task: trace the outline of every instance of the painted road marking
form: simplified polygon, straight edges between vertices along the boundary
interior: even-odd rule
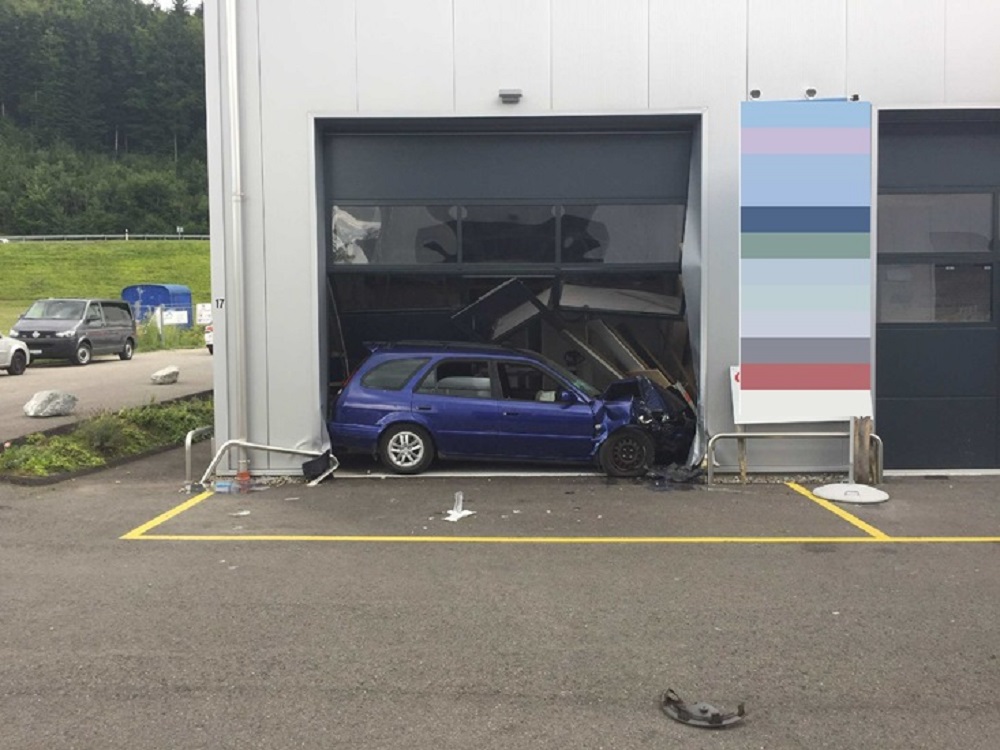
[[[880,540],[887,540],[891,538],[883,532],[861,520],[852,514],[828,501],[815,495],[804,487],[793,482],[788,482],[787,486],[799,493],[861,530],[873,537]]]
[[[199,494],[192,498],[122,536],[119,538],[128,540],[142,538],[147,532],[196,505],[214,494],[213,492],[210,491]]]
[[[1000,543],[1000,536],[955,537],[899,536],[891,537],[847,512],[814,495],[798,485],[788,483],[790,488],[814,501],[864,532],[868,536],[722,537],[485,537],[453,536],[329,535],[282,535],[154,534],[149,532],[212,496],[212,491],[201,493],[122,536],[121,540],[158,541],[200,541],[229,542],[233,541],[316,542],[421,543],[456,544],[548,544],[559,545],[618,544],[902,544],[922,543]]]
[[[859,536],[855,537],[577,537],[464,537],[406,536],[341,536],[301,535],[157,535],[145,534],[140,536],[125,536],[121,539],[160,541],[208,541],[223,542],[234,541],[249,542],[253,541],[306,542],[445,543],[480,544],[544,544],[561,545],[614,544],[618,545],[631,544],[853,544],[956,543],[1000,543],[1000,537],[890,537],[880,538]]]

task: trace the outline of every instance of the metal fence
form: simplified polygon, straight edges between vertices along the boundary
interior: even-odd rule
[[[209,235],[201,234],[132,234],[127,232],[123,234],[102,234],[88,235],[66,234],[22,236],[0,236],[0,243],[33,242],[41,241],[54,242],[63,241],[70,242],[74,241],[145,240],[206,240],[210,239]]]

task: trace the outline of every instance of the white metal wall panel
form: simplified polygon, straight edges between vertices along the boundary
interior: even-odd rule
[[[648,0],[552,0],[552,100],[554,110],[598,112],[646,109],[648,105]]]
[[[550,0],[455,0],[455,68],[456,108],[460,114],[492,113],[516,115],[547,110],[551,108]],[[518,104],[510,105],[499,102],[499,89],[520,88],[524,96]]]
[[[355,111],[357,106],[356,85],[355,0],[297,0],[293,10],[277,1],[260,4],[260,54],[261,98],[268,104],[261,109],[263,200],[259,201],[263,215],[263,290],[250,299],[250,304],[266,311],[255,335],[267,340],[267,404],[299,403],[297,409],[269,408],[267,443],[288,447],[319,448],[314,432],[321,418],[320,341],[318,306],[319,253],[314,226],[312,133],[309,112]],[[275,453],[268,457],[269,465],[300,465],[302,459]],[[302,366],[288,369],[287,362],[299,362]],[[303,421],[302,414],[313,414],[313,421]]]
[[[293,5],[270,0],[260,3],[260,47],[262,84],[265,99],[271,104],[265,110],[265,119],[270,113],[301,120],[307,112],[324,111],[352,111],[357,109],[357,58],[355,0],[295,0]],[[293,110],[289,112],[271,112],[271,110]]]
[[[364,114],[389,113],[396,114],[453,112],[454,106],[454,56],[452,0],[357,0],[358,93],[359,109]]]
[[[650,108],[657,109],[698,108],[723,103],[737,102],[746,96],[746,0],[673,0],[666,2],[652,0],[649,9],[649,70]],[[695,33],[691,30],[711,30],[711,33]]]
[[[1000,103],[1000,3],[995,0],[948,0],[947,5],[945,53],[945,98],[950,103]]]
[[[738,210],[739,104],[746,95],[747,0],[672,0],[668,2],[653,1],[650,5],[650,106],[655,109],[706,108],[697,142],[709,146],[692,162],[692,185],[701,186],[700,195],[689,194],[688,230],[685,235],[684,268],[685,286],[696,285],[702,294],[700,307],[688,306],[689,329],[701,339],[692,343],[699,353],[703,388],[698,395],[709,434],[732,430],[728,377],[722,377],[738,359],[738,309],[733,303],[738,290],[739,214]],[[724,457],[731,446],[721,445],[719,451]],[[712,284],[706,285],[701,281],[711,278]]]
[[[845,97],[846,37],[846,0],[749,0],[748,37],[748,89],[759,89],[763,100],[804,98],[806,89],[815,88],[818,97]]]
[[[940,104],[944,99],[945,0],[848,0],[848,46],[847,91],[882,108],[895,105]]]

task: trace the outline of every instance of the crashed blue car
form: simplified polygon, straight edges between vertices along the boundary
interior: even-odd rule
[[[529,351],[480,344],[405,342],[371,346],[372,352],[351,376],[337,395],[328,427],[334,451],[365,452],[378,458],[392,473],[417,474],[427,469],[436,458],[596,465],[613,477],[642,477],[652,464],[685,463],[695,431],[695,409],[679,387],[662,387],[643,375],[615,381],[603,393],[556,363]]]

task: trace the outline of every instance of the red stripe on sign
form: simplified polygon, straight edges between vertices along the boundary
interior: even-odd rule
[[[742,390],[871,390],[871,369],[869,364],[762,364],[742,363],[740,369],[741,378],[740,383]]]

